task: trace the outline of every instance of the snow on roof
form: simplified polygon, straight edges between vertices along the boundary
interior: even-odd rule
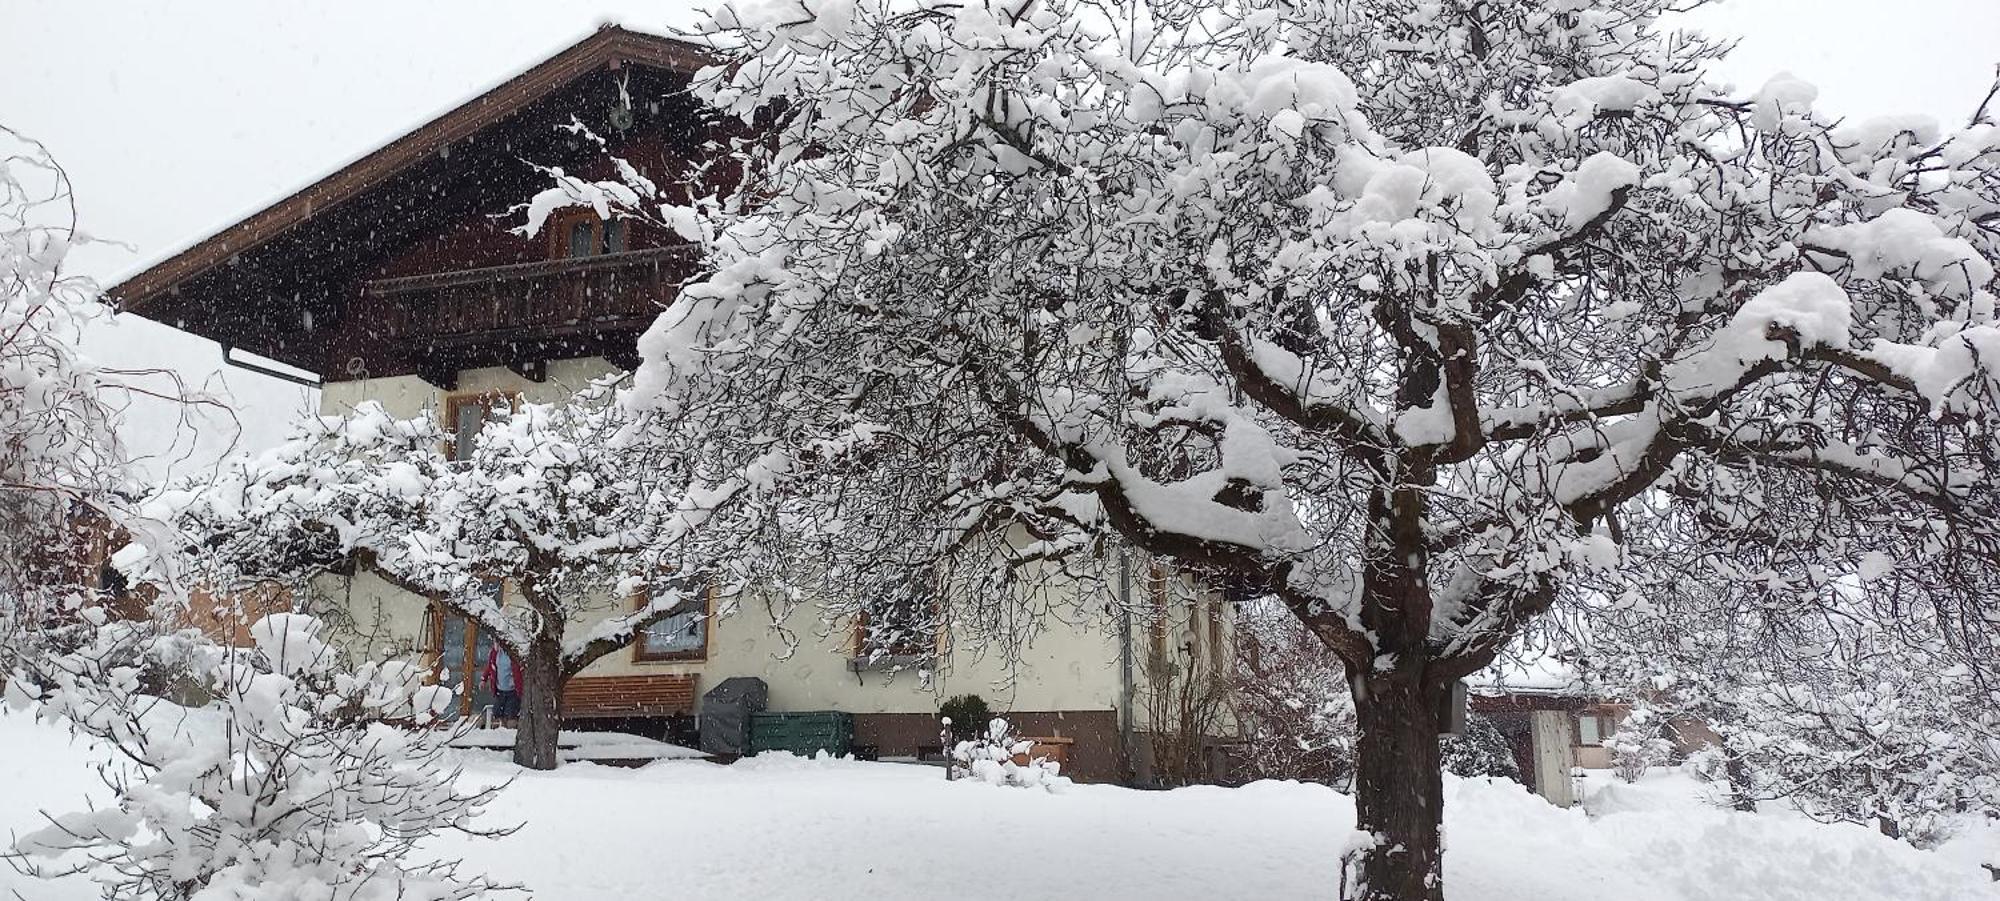
[[[1486,695],[1519,694],[1564,695],[1583,695],[1591,694],[1578,669],[1571,663],[1546,655],[1505,658],[1466,679],[1471,693]]]

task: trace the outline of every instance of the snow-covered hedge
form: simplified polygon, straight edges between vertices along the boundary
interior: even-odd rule
[[[1056,761],[1031,756],[1034,746],[1033,741],[1025,739],[1003,718],[994,718],[989,723],[985,734],[975,739],[957,742],[952,751],[951,774],[970,778],[988,784],[1059,791],[1069,786],[1072,781],[1060,775],[1060,766]]]
[[[476,823],[497,789],[462,790],[445,749],[454,732],[438,726],[452,699],[449,689],[426,684],[422,670],[405,663],[370,664],[351,671],[338,668],[315,619],[279,613],[253,624],[254,649],[222,648],[195,631],[167,631],[152,621],[109,622],[94,614],[76,627],[86,635],[72,651],[31,658],[6,687],[10,706],[69,723],[75,731],[115,747],[120,758],[102,771],[115,804],[51,816],[46,827],[18,836],[11,857],[28,870],[47,875],[83,871],[102,884],[107,898],[364,901],[479,898],[498,886],[419,851],[418,842],[436,833],[504,834]]]

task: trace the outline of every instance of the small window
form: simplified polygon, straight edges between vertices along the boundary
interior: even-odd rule
[[[1579,744],[1589,746],[1599,745],[1602,741],[1601,726],[1600,718],[1595,715],[1580,715],[1578,719],[1579,729]]]
[[[938,650],[940,605],[927,577],[915,576],[906,579],[881,596],[864,605],[857,627],[857,657],[873,661],[882,658],[934,658]]]
[[[587,220],[578,219],[569,226],[567,249],[567,256],[573,258],[590,256],[594,254],[595,230],[593,223]]]
[[[453,398],[448,403],[447,420],[451,428],[451,439],[447,457],[454,462],[469,460],[475,448],[478,436],[485,423],[506,414],[514,400],[501,393]]]
[[[554,214],[549,221],[550,255],[555,258],[581,258],[626,251],[628,244],[627,224],[621,219],[603,219],[589,208],[571,208]]]
[[[710,592],[706,587],[697,589],[701,597],[700,602],[683,611],[655,622],[640,632],[634,647],[634,659],[640,661],[705,661],[710,617]],[[643,589],[634,600],[635,609],[650,600],[651,594]]]

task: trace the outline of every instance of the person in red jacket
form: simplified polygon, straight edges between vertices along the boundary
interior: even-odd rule
[[[519,665],[499,642],[492,642],[480,683],[494,694],[493,715],[503,728],[513,728],[517,726],[519,717],[521,676]]]

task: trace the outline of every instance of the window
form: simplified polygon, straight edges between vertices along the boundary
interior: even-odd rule
[[[940,606],[929,576],[911,576],[905,578],[878,597],[864,604],[857,623],[857,658],[872,661],[888,658],[934,658],[938,651]]]
[[[634,644],[634,660],[642,662],[688,661],[705,661],[708,641],[712,592],[707,586],[695,589],[701,599],[697,602],[682,601],[687,609],[655,622],[640,632]],[[634,610],[642,606],[653,597],[648,589],[641,589],[634,597]]]
[[[493,702],[493,694],[480,677],[493,646],[491,635],[462,615],[434,603],[429,609],[427,655],[438,683],[455,689],[459,715],[468,716]],[[487,595],[497,604],[505,606],[504,583],[497,579],[481,579],[475,590]]]
[[[573,258],[594,255],[596,242],[595,229],[590,221],[578,217],[569,224],[565,256]]]
[[[554,214],[549,222],[550,249],[553,258],[580,258],[622,252],[627,249],[627,224],[621,219],[606,220],[598,216],[594,210],[585,208],[570,208]]]
[[[1579,732],[1579,745],[1598,745],[1602,743],[1601,720],[1596,714],[1586,714],[1578,716]]]
[[[506,414],[517,398],[501,393],[480,394],[449,398],[446,408],[446,423],[450,432],[450,440],[447,449],[447,457],[454,462],[469,459],[476,445],[478,436],[485,423]]]

